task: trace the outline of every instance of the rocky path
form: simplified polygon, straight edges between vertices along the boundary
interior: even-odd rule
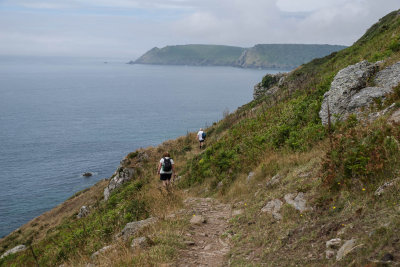
[[[182,267],[186,267],[194,266],[198,267],[205,266],[214,266],[216,267],[229,265],[225,256],[229,253],[230,248],[228,242],[220,236],[226,231],[228,225],[228,221],[231,216],[231,209],[230,205],[223,204],[214,199],[208,198],[189,198],[184,201],[188,211],[191,215],[191,222],[190,231],[186,233],[185,240],[186,248],[181,251],[178,258],[177,266]]]

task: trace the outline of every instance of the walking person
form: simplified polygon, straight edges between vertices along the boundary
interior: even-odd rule
[[[200,149],[204,146],[205,138],[205,133],[201,127],[198,133],[197,132],[197,137],[199,141],[199,145]]]
[[[170,156],[169,152],[165,152],[159,163],[157,172],[160,176],[160,180],[163,182],[163,186],[168,190],[171,184],[171,178],[174,174],[175,173],[174,166],[174,162],[172,158]]]

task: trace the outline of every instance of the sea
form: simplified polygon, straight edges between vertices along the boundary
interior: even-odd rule
[[[125,155],[139,148],[157,145],[166,140],[178,137],[207,126],[221,119],[224,112],[233,111],[252,99],[253,87],[267,73],[277,73],[277,70],[242,69],[230,67],[210,67],[135,65],[126,64],[128,59],[45,57],[0,56],[0,237],[4,236],[37,216],[61,203],[77,192],[91,186],[100,180],[111,176]],[[92,172],[94,176],[88,177],[81,176],[86,172]]]

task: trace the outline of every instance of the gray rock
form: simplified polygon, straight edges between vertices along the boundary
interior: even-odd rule
[[[296,194],[298,193],[285,194],[284,198],[288,204],[293,206],[293,207],[301,212],[309,210],[311,210],[311,208],[307,207],[306,204],[306,200],[304,196],[304,193],[300,192],[301,193]]]
[[[385,191],[391,187],[393,187],[394,186],[396,182],[400,180],[400,178],[398,178],[389,182],[386,182],[375,191],[374,195],[376,196],[380,196],[385,193]]]
[[[393,123],[400,124],[400,109],[396,111],[390,116],[391,117],[387,120],[391,123]],[[394,103],[393,105],[395,105]]]
[[[283,204],[283,202],[282,201],[278,199],[276,199],[269,201],[261,210],[261,212],[270,214],[277,220],[281,220],[282,218],[281,214],[279,214],[279,212]]]
[[[348,104],[348,106],[346,110],[347,113],[357,113],[360,108],[365,107],[373,103],[374,99],[380,98],[384,98],[385,95],[392,92],[392,89],[388,88],[376,87],[367,87],[362,89],[354,95],[351,98]]]
[[[277,73],[279,74],[268,74],[262,78],[267,76],[270,80],[271,81],[269,85],[270,86],[264,87],[263,88],[262,83],[259,83],[254,86],[253,97],[255,99],[268,95],[274,95],[280,88],[278,87],[283,85],[285,80],[286,74],[282,73]]]
[[[328,124],[328,103],[331,115],[331,121],[334,122],[338,119],[345,119],[352,113],[360,117],[362,108],[367,106],[373,103],[374,99],[383,99],[387,94],[392,92],[392,89],[400,84],[400,62],[386,68],[376,74],[374,81],[376,85],[375,87],[366,87],[367,82],[376,72],[379,66],[379,62],[373,64],[366,61],[361,62],[350,66],[338,72],[333,81],[330,90],[325,94],[321,109],[319,114],[323,124]],[[381,114],[377,113],[370,116],[370,119],[375,119]]]
[[[326,250],[325,254],[326,252],[326,259],[330,259],[334,257],[335,253],[335,251],[331,250]]]
[[[396,107],[396,104],[394,102],[393,104],[383,110],[376,112],[370,113],[368,116],[369,121],[371,122],[381,117],[391,111]],[[399,121],[400,123],[400,119],[399,117]],[[399,115],[400,117],[400,112]],[[391,120],[390,118],[389,121]]]
[[[355,109],[349,108],[349,104],[351,101],[353,96],[366,86],[367,81],[376,71],[378,66],[367,61],[364,61],[347,67],[339,71],[332,82],[330,90],[325,93],[321,109],[319,114],[323,124],[328,124],[328,104],[331,116],[331,121],[335,123],[337,115],[341,118],[345,118]]]
[[[270,187],[279,183],[279,182],[282,177],[280,174],[277,174],[271,178],[266,184],[267,187]]]
[[[251,181],[255,174],[254,172],[250,172],[247,177],[247,181],[246,179],[247,183],[249,183]]]
[[[206,221],[205,217],[201,215],[196,215],[192,216],[192,217],[190,221],[191,224],[199,225],[205,223]]]
[[[77,216],[78,219],[88,216],[90,212],[90,209],[86,206],[82,206],[80,209],[80,210]]]
[[[337,253],[336,258],[337,262],[338,261],[344,258],[347,254],[351,252],[356,245],[356,239],[352,239],[347,241],[346,241],[343,245],[339,250]]]
[[[149,242],[147,237],[141,237],[133,239],[131,244],[131,248],[136,249],[143,249],[149,246]]]
[[[101,254],[102,254],[112,249],[114,247],[111,245],[107,246],[106,246],[95,252],[91,255],[91,259],[94,260]]]
[[[104,193],[104,198],[107,202],[112,191],[118,188],[123,184],[128,181],[132,179],[135,173],[135,169],[131,168],[127,168],[120,166],[114,174],[114,176],[110,181],[107,187],[105,188]]]
[[[27,249],[28,248],[24,245],[19,245],[5,252],[0,258],[3,258],[9,255],[15,254],[16,253],[21,252]]]
[[[232,216],[237,216],[243,214],[243,210],[241,209],[237,209],[239,210],[233,210],[232,212]]]
[[[336,239],[332,239],[326,242],[326,248],[329,248],[327,249],[331,248],[335,249],[339,248],[339,245],[340,247],[342,241],[341,240],[340,238],[334,238]]]
[[[128,223],[124,228],[121,233],[120,236],[122,236],[123,240],[127,240],[138,232],[144,228],[157,222],[158,221],[157,218],[151,217],[149,218],[144,220],[132,222]]]
[[[391,89],[399,85],[400,83],[400,62],[397,62],[397,63],[391,66],[390,66],[379,72],[377,74],[374,80],[377,86]]]

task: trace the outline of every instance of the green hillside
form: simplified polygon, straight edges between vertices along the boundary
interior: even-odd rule
[[[178,45],[176,46],[168,46],[161,49],[155,47],[136,60],[134,63],[147,64],[170,65],[183,65],[206,66],[233,66],[245,49],[238,47],[215,45]]]
[[[248,49],[244,61],[239,63],[242,67],[253,68],[280,68],[291,69],[308,62],[313,59],[322,57],[345,48],[344,46],[332,45],[318,45],[296,44],[260,44]]]
[[[174,266],[191,251],[200,246],[201,253],[220,252],[197,242],[191,242],[191,238],[202,235],[190,221],[200,212],[183,205],[194,196],[215,199],[225,204],[216,207],[232,207],[232,216],[226,221],[227,227],[214,237],[215,244],[226,244],[230,250],[224,254],[222,266],[384,266],[397,265],[400,260],[400,179],[400,124],[388,123],[388,118],[400,108],[400,85],[382,101],[375,101],[371,107],[365,108],[364,112],[379,112],[390,106],[396,108],[374,121],[359,120],[354,116],[332,125],[323,126],[318,114],[325,93],[329,90],[334,77],[341,69],[364,60],[375,62],[382,60],[381,69],[400,61],[400,9],[387,15],[369,29],[362,38],[351,47],[305,64],[290,73],[280,85],[276,95],[261,97],[241,107],[207,129],[206,149],[200,151],[194,133],[128,154],[115,174],[119,176],[125,167],[135,169],[131,180],[112,192],[108,201],[103,200],[103,189],[113,177],[77,194],[55,209],[39,217],[0,240],[0,254],[22,243],[29,249],[0,259],[0,266],[86,266],[90,261],[98,266]],[[163,191],[157,181],[156,167],[163,151],[170,151],[180,178],[172,192]],[[158,218],[156,223],[140,230],[128,240],[122,241],[117,238],[126,224],[151,217]],[[267,204],[274,200],[282,204],[278,218],[263,211]],[[148,246],[133,251],[129,243],[133,237],[148,237]],[[299,211],[287,199],[305,197],[307,210]],[[91,210],[89,216],[79,219],[75,216],[83,204],[89,205]],[[90,255],[109,244],[114,247],[96,260]],[[335,258],[341,247],[348,242],[355,244],[339,259]],[[327,248],[327,241],[334,239],[340,244],[331,249]],[[386,182],[386,190],[381,196],[374,193]],[[199,257],[190,262],[198,265]],[[373,86],[373,80],[369,80],[367,86]],[[212,222],[204,222],[205,228]],[[326,257],[331,252],[334,257]]]
[[[156,47],[147,52],[135,61],[131,61],[132,64],[147,64],[170,65],[216,66],[230,66],[248,68],[271,68],[292,69],[315,58],[323,57],[337,51],[345,48],[345,46],[325,45],[284,44],[262,44],[249,48],[244,48],[228,46],[212,45],[186,45],[168,46],[160,49]]]

